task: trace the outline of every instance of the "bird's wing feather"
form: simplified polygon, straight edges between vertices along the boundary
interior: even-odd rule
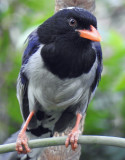
[[[28,99],[27,92],[28,80],[24,80],[22,73],[20,71],[20,73],[17,80],[17,96],[19,103],[21,111],[21,113],[23,117],[24,120],[26,120],[26,119],[29,114],[29,108]],[[23,80],[23,84],[22,82]]]
[[[93,82],[91,87],[91,91],[93,92],[97,86],[101,78],[102,66],[102,53],[101,46],[99,42],[93,42],[92,44],[93,48],[96,52],[97,58],[97,66],[95,78]]]
[[[27,41],[28,39],[28,44],[25,50],[23,55],[22,66],[18,77],[17,84],[17,97],[19,102],[22,115],[24,120],[26,120],[29,114],[29,108],[28,93],[27,94],[28,90],[28,85],[29,81],[26,75],[25,74],[24,70],[25,66],[27,63],[29,59],[39,48],[40,43],[39,42],[36,30],[34,31],[29,35]],[[35,122],[34,121],[34,118],[32,118],[31,123]]]
[[[31,57],[33,53],[34,54],[38,49],[40,44],[37,33],[37,29],[33,31],[28,37],[26,41],[28,41],[28,44],[24,52],[22,60],[22,64],[26,64],[28,61],[30,57],[30,55]]]
[[[100,42],[93,42],[93,47],[96,49],[98,61],[99,64],[98,64],[100,68],[100,76],[103,68],[102,61],[102,51]]]
[[[101,80],[101,73],[103,68],[102,61],[102,51],[101,46],[99,42],[92,42],[92,46],[95,51],[96,51],[97,59],[97,64],[98,62],[97,67],[95,77],[93,82],[90,88],[90,91],[88,101],[88,105],[89,103],[92,99],[95,93],[95,91],[98,85],[100,80]],[[87,111],[87,108],[86,109]]]

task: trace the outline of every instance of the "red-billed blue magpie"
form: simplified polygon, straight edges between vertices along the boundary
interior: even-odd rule
[[[97,30],[97,22],[95,16],[86,10],[84,9],[73,7],[75,8],[67,8],[59,11],[47,20],[29,35],[27,48],[25,49],[22,60],[22,64],[17,83],[17,93],[22,115],[24,120],[24,124],[18,136],[16,144],[16,149],[18,153],[28,153],[28,155],[32,160],[37,155],[37,151],[29,153],[30,149],[27,142],[28,139],[53,136],[54,131],[60,132],[64,131],[69,125],[73,128],[71,132],[68,136],[65,143],[67,148],[70,142],[73,150],[77,149],[77,144],[79,133],[79,124],[82,118],[85,114],[89,103],[92,98],[101,77],[102,67],[102,55],[100,43],[101,38]]]

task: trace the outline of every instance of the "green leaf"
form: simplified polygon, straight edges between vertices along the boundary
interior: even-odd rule
[[[114,86],[115,91],[123,91],[124,90],[125,92],[125,72],[122,72],[120,76],[118,78],[115,84],[115,88]]]

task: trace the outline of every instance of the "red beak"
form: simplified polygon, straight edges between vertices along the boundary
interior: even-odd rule
[[[101,37],[99,33],[96,29],[96,28],[91,25],[90,26],[90,30],[84,30],[86,29],[80,30],[76,30],[80,33],[80,37],[81,37],[94,41],[100,42],[101,41]]]

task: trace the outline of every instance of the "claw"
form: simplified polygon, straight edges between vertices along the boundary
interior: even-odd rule
[[[16,150],[18,153],[19,154],[23,154],[21,153],[25,154],[31,151],[28,145],[28,139],[25,133],[21,134],[19,134],[17,139],[16,146]]]
[[[66,149],[67,148],[68,148],[70,140],[71,134],[69,134],[65,142]]]
[[[69,135],[68,136],[65,142],[66,149],[69,145],[69,143],[71,143],[71,147],[74,152],[75,150],[78,146],[78,138],[81,132],[80,130],[73,129]]]
[[[30,121],[34,114],[34,111],[30,112],[30,113],[25,123],[24,124],[24,125],[18,136],[16,143],[16,150],[18,153],[19,154],[23,153],[24,154],[25,154],[31,151],[28,145],[28,139],[25,132],[26,132],[27,127]]]
[[[71,132],[68,136],[65,142],[66,149],[69,145],[69,143],[71,143],[71,147],[74,152],[75,150],[78,146],[78,144],[77,144],[79,136],[81,132],[78,128],[79,128],[79,124],[82,118],[82,114],[78,113],[77,116],[75,127],[73,128]]]

